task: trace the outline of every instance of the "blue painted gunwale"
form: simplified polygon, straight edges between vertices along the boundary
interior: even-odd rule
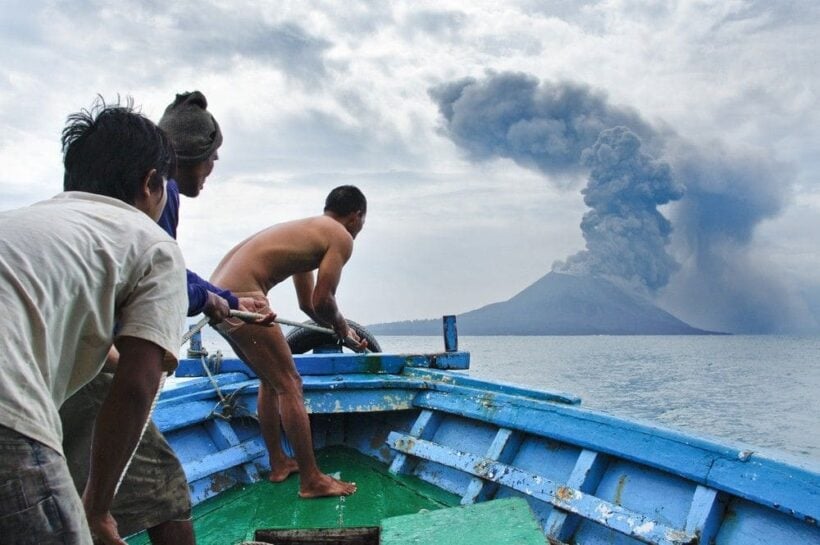
[[[469,355],[462,352],[427,355],[398,355],[318,354],[294,358],[303,377],[305,402],[313,420],[315,446],[345,443],[390,465],[393,471],[414,474],[445,489],[462,494],[464,504],[517,494],[527,498],[553,544],[583,538],[585,543],[647,543],[669,545],[689,543],[762,544],[775,535],[793,542],[820,543],[820,469],[808,463],[801,467],[737,445],[622,419],[580,407],[579,398],[562,392],[545,392],[471,378],[460,371],[469,367]],[[254,422],[245,419],[221,420],[214,411],[219,399],[214,382],[223,397],[233,396],[244,414],[254,414],[259,381],[239,359],[207,364],[213,378],[206,378],[201,359],[182,360],[180,373],[191,378],[164,391],[153,418],[180,455],[189,478],[195,503],[214,495],[232,484],[257,480],[266,467],[264,447]],[[642,480],[652,484],[622,498],[623,490]]]

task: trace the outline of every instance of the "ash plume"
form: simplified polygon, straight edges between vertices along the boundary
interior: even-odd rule
[[[776,263],[752,251],[753,236],[760,223],[777,216],[788,202],[793,184],[793,174],[787,166],[778,163],[764,152],[730,150],[719,143],[696,147],[689,143],[675,141],[669,143],[671,161],[678,176],[686,181],[687,195],[670,213],[675,227],[673,246],[682,268],[660,295],[659,301],[677,312],[683,318],[713,329],[747,333],[778,333],[804,330],[814,322],[804,301],[783,279],[783,273]]]
[[[678,265],[666,251],[671,231],[669,222],[656,207],[682,197],[682,187],[672,178],[668,164],[653,158],[643,148],[657,148],[660,143],[652,128],[631,110],[610,105],[604,94],[577,83],[539,83],[537,79],[524,74],[503,73],[490,75],[483,82],[470,78],[433,88],[430,92],[446,122],[446,134],[473,158],[479,160],[504,157],[553,177],[585,171],[591,172],[583,193],[585,202],[591,209],[580,222],[587,249],[554,266],[554,270],[600,276],[652,291],[664,286]]]
[[[779,214],[787,200],[793,181],[787,170],[764,154],[734,151],[715,143],[692,145],[670,132],[658,132],[634,110],[610,104],[605,94],[580,83],[542,81],[523,73],[488,73],[483,79],[467,78],[439,85],[428,90],[443,119],[442,132],[474,161],[507,158],[526,168],[537,170],[558,185],[567,186],[581,174],[588,178],[581,192],[589,209],[580,222],[586,249],[554,264],[555,271],[604,277],[650,296],[666,308],[698,326],[722,331],[763,333],[788,330],[806,319],[805,306],[782,280],[775,265],[753,254],[753,237],[760,223]],[[666,204],[669,219],[657,208]]]
[[[641,152],[641,140],[625,126],[601,131],[596,143],[582,152],[581,164],[590,170],[588,185],[582,190],[585,204],[592,209],[583,216],[581,227],[586,243],[586,249],[553,266],[555,271],[615,278],[634,286],[642,286],[654,291],[665,286],[678,267],[677,263],[666,251],[672,229],[670,222],[657,210],[658,206],[680,199],[684,189],[672,178],[670,166]]]
[[[466,78],[434,87],[428,91],[446,122],[445,130],[448,137],[475,160],[503,157],[511,159],[523,166],[536,169],[547,174],[558,174],[579,171],[581,153],[596,142],[601,131],[618,126],[626,126],[646,142],[653,139],[653,130],[631,109],[610,107],[605,95],[585,85],[571,82],[549,83],[521,73],[501,73],[490,75],[482,81]]]

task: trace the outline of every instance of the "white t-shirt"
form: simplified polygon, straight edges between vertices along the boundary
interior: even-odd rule
[[[177,243],[144,213],[120,200],[82,192],[67,192],[28,207],[0,213],[0,424],[62,452],[62,432],[58,410],[65,399],[98,374],[114,338],[115,325],[118,335],[146,339],[165,349],[167,370],[174,370],[187,308],[185,266]]]

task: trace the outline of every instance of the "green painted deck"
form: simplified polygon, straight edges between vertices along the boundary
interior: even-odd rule
[[[235,544],[253,540],[255,529],[347,528],[379,525],[386,518],[417,513],[422,510],[431,511],[458,505],[460,498],[413,477],[390,475],[386,466],[354,450],[342,447],[332,447],[317,452],[317,459],[322,470],[344,480],[357,482],[358,490],[354,495],[344,498],[327,498],[306,500],[298,497],[298,477],[292,476],[283,483],[262,482],[235,488],[194,507],[194,528],[198,545],[218,545]],[[129,545],[146,545],[151,543],[144,532],[127,539]]]
[[[381,545],[438,545],[444,543],[448,545],[545,545],[545,538],[526,501],[520,498],[511,498],[466,506],[394,517],[382,521],[380,540]]]

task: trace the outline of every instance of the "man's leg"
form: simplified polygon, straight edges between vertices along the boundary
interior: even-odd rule
[[[355,484],[342,482],[320,472],[314,456],[309,419],[304,404],[301,378],[298,373],[285,338],[279,326],[265,327],[246,325],[229,332],[231,340],[246,363],[252,367],[265,385],[260,387],[260,424],[266,429],[263,433],[266,443],[276,437],[272,427],[280,425],[271,412],[277,404],[282,426],[294,451],[300,475],[300,497],[311,497],[349,495],[356,491]],[[275,450],[278,445],[268,445]]]
[[[90,545],[92,541],[80,498],[76,491],[64,459],[58,452],[38,442],[28,438],[6,427],[0,426],[0,541],[22,545]]]
[[[173,521],[167,521],[147,530],[152,545],[194,544],[195,540],[192,522],[189,518],[189,520]]]
[[[152,421],[145,432],[112,505],[112,514],[117,522],[120,535],[125,536],[148,528],[153,545],[194,545],[193,529],[190,517],[190,494],[184,472],[172,449]],[[100,406],[110,390],[112,374],[102,373],[64,403],[60,410],[64,433],[63,447],[71,474],[78,491],[82,494],[87,478],[93,428]]]
[[[191,504],[188,483],[180,462],[155,424],[151,422],[148,426],[125,476],[112,506],[112,513],[118,522],[122,535],[128,535],[146,529],[153,545],[195,545],[191,513]]]
[[[287,456],[282,447],[281,428],[281,422],[278,398],[274,389],[268,386],[268,381],[260,380],[257,401],[257,411],[260,424],[260,428],[269,456],[271,471],[268,477],[271,482],[280,482],[284,480],[291,474],[300,470],[296,460]],[[229,344],[236,355],[246,363],[251,359],[243,352],[241,347],[233,341],[229,332],[233,332],[244,325],[240,323],[232,324],[228,323],[225,328],[216,327],[223,337]]]
[[[280,431],[281,421],[278,397],[274,389],[269,386],[267,382],[261,379],[257,399],[257,408],[260,424],[261,432],[269,454],[271,471],[268,477],[271,482],[280,482],[286,479],[290,474],[298,472],[299,468],[297,461],[286,455],[282,447],[282,440]]]

